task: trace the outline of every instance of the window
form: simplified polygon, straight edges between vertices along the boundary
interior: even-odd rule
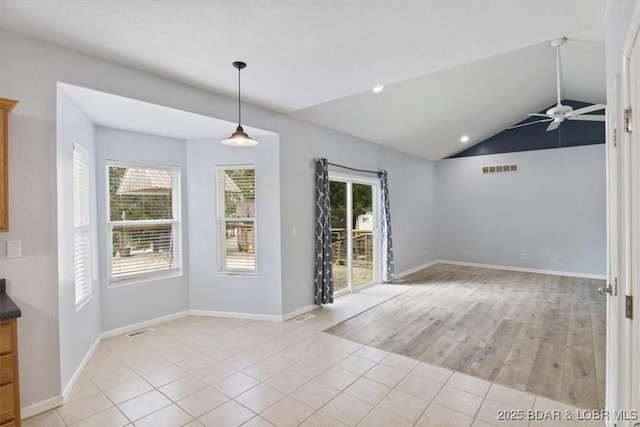
[[[253,166],[229,166],[227,167],[219,167],[217,171],[217,216],[219,235],[219,271],[227,273],[256,273],[256,226],[255,222],[256,212],[255,197],[256,193],[255,178],[255,170]]]
[[[179,169],[167,167],[148,167],[133,165],[110,163],[107,168],[109,190],[108,207],[108,227],[111,245],[110,280],[114,282],[134,278],[142,278],[160,275],[174,274],[181,271],[181,258]]]
[[[90,192],[90,164],[88,152],[78,144],[74,143],[73,158],[73,171],[74,243],[75,297],[76,309],[80,309],[85,302],[92,296],[91,269]]]

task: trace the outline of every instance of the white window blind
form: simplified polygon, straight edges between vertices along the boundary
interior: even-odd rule
[[[181,270],[180,202],[179,187],[179,171],[174,168],[148,167],[111,164],[107,166],[109,186],[109,231],[111,238],[111,255],[110,276],[111,282],[146,276],[171,273]]]
[[[217,218],[219,233],[219,271],[230,273],[256,273],[256,191],[255,170],[253,166],[226,166],[217,168]]]
[[[78,309],[90,298],[92,293],[91,274],[91,249],[90,226],[90,162],[88,152],[80,146],[74,143],[73,158],[73,192],[74,220],[74,258],[75,280],[75,298],[76,308]]]

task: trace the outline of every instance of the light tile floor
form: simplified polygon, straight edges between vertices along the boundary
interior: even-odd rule
[[[411,287],[398,285],[378,285],[338,299],[335,305],[311,312],[315,316],[302,322],[292,320],[284,323],[191,316],[156,325],[153,332],[133,337],[120,336],[103,340],[83,371],[64,405],[23,421],[23,427],[98,426],[255,426],[370,426],[473,427],[507,425],[554,426],[558,425],[595,426],[603,423],[576,421],[577,417],[587,418],[590,413],[537,396],[349,341],[321,332],[327,328],[405,291]],[[569,414],[573,416],[573,422],[528,421],[528,411],[551,417],[558,413],[564,418]],[[498,412],[510,410],[507,414],[524,421],[498,421]]]

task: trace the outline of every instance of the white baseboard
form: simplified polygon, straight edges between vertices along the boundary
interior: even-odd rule
[[[70,393],[77,380],[100,343],[102,339],[101,335],[97,336],[96,340],[87,353],[79,365],[71,378],[65,387],[63,387],[62,396],[63,403],[67,402]]]
[[[320,307],[316,305],[310,305],[283,315],[270,315],[249,313],[203,310],[199,310],[195,309],[189,310],[189,314],[195,316],[203,316],[214,317],[229,318],[253,320],[259,320],[281,322],[289,320],[316,309]]]
[[[307,313],[316,309],[320,307],[319,306],[314,304],[307,306],[291,312],[281,316],[281,321],[286,321]]]
[[[63,404],[63,395],[58,395],[53,397],[22,408],[21,409],[21,419],[25,419],[37,415],[41,413],[55,408]]]
[[[103,339],[123,334],[152,326],[156,324],[165,322],[177,319],[188,316],[190,313],[189,309],[184,311],[178,312],[145,321],[122,327],[103,332],[100,337]]]
[[[418,266],[405,271],[394,275],[394,279],[399,279],[418,271],[436,264],[440,262],[442,262],[438,260],[434,260]]]
[[[254,320],[273,321],[278,322],[282,321],[282,316],[278,315],[272,315],[260,314],[248,313],[232,312],[216,311],[192,309],[193,310],[189,310],[189,314],[195,316],[206,316],[213,317],[230,318],[241,319]]]
[[[444,264],[448,264],[466,266],[485,268],[520,272],[524,272],[559,276],[592,279],[597,279],[606,280],[606,276],[604,275],[587,274],[583,273],[560,271],[548,270],[529,268],[506,266],[460,261],[442,260],[438,260],[433,263],[436,264],[440,263]]]

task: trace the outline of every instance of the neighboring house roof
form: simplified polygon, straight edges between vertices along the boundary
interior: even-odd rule
[[[172,174],[170,170],[139,168],[127,168],[118,188],[116,192],[117,195],[166,195],[171,194],[172,180]]]
[[[159,169],[133,168],[127,168],[120,184],[116,192],[117,195],[166,195],[171,194],[172,182],[172,171]],[[241,191],[231,178],[225,173],[225,192],[241,193]]]

